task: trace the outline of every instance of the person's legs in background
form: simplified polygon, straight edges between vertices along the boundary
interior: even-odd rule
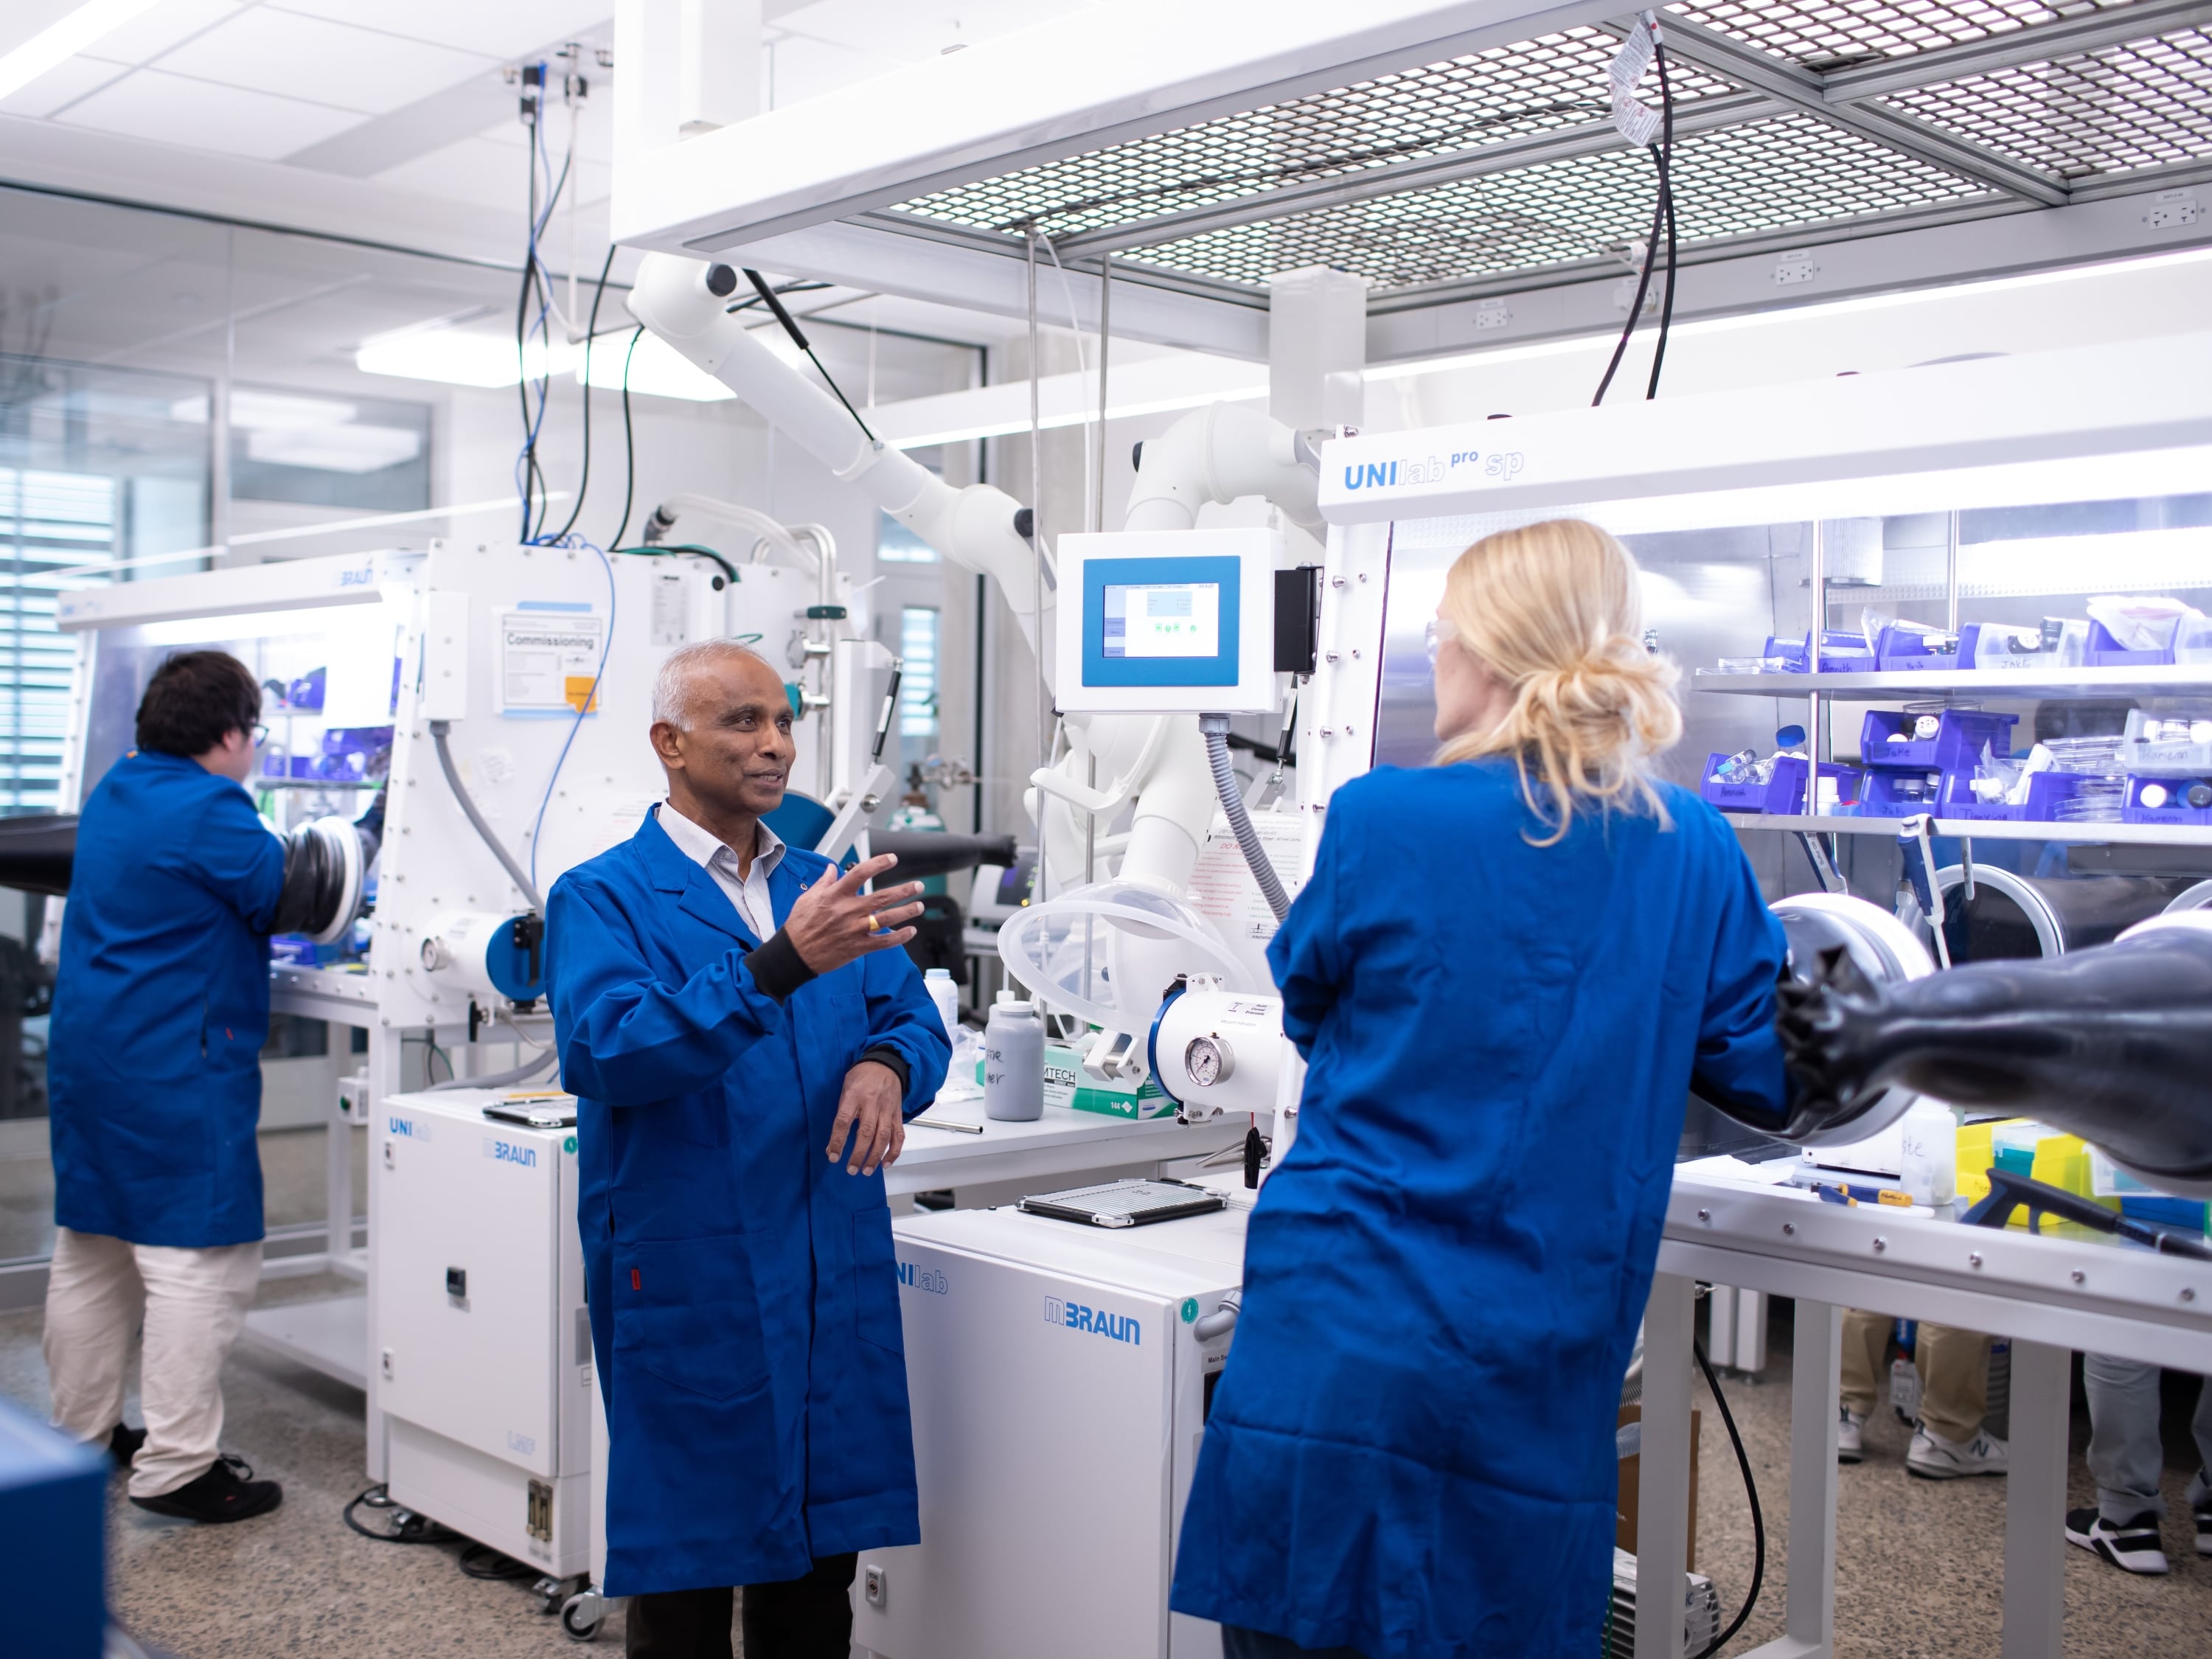
[[[1838,1462],[1856,1463],[1863,1457],[1863,1426],[1875,1409],[1881,1364],[1893,1322],[1889,1316],[1847,1308],[1843,1316],[1839,1390],[1841,1419],[1838,1429]]]
[[[1907,1471],[1929,1480],[2006,1474],[2008,1463],[2007,1447],[1982,1427],[1986,1411],[1990,1339],[1986,1334],[1922,1321],[1918,1326],[1915,1356],[1922,1382],[1920,1420],[1906,1456]]]
[[[2082,1370],[2092,1429],[2087,1459],[2099,1490],[2097,1507],[2069,1511],[2066,1518],[2066,1537],[2124,1570],[2138,1574],[2161,1574],[2169,1571],[2158,1527],[2164,1509],[2160,1489],[2164,1462],[2160,1420],[2160,1368],[2147,1363],[2085,1352]],[[2212,1442],[2212,1422],[2200,1401],[2197,1427],[2201,1448]]]
[[[817,1558],[810,1572],[797,1580],[746,1586],[739,1614],[745,1659],[847,1659],[851,1649],[852,1613],[850,1594],[856,1570],[856,1553]]]
[[[145,1296],[130,1245],[119,1239],[58,1228],[50,1270],[42,1346],[49,1373],[54,1426],[82,1441],[110,1446],[128,1467],[122,1435],[125,1376],[133,1338],[143,1316]],[[143,1435],[125,1431],[131,1442]]]
[[[2189,1485],[2187,1494],[2195,1525],[2197,1553],[2212,1558],[2212,1379],[2201,1379],[2198,1401],[2192,1422],[2193,1437],[2199,1453],[2200,1468]]]
[[[725,1586],[629,1596],[624,1603],[624,1659],[732,1659],[733,1590]],[[751,1633],[748,1626],[748,1659],[752,1659]]]
[[[276,1482],[245,1480],[219,1454],[224,1416],[220,1373],[243,1327],[260,1274],[263,1245],[258,1242],[209,1249],[133,1246],[137,1271],[146,1289],[142,1389],[148,1437],[133,1466],[129,1495],[138,1506],[198,1521],[238,1521],[276,1508],[282,1498]]]

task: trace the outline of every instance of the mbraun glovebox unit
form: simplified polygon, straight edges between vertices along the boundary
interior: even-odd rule
[[[856,1647],[892,1659],[1219,1659],[1218,1626],[1167,1613],[1173,1548],[1209,1405],[1231,1334],[1200,1340],[1195,1328],[1240,1285],[1246,1210],[1238,1209],[1115,1231],[1000,1209],[916,1215],[894,1224],[924,1540],[916,1547],[863,1551],[854,1588]]]
[[[379,1369],[388,1437],[388,1483],[392,1499],[561,1580],[587,1571],[592,1364],[577,1223],[575,1129],[537,1129],[486,1119],[482,1109],[501,1097],[488,1091],[460,1091],[392,1095],[376,1110],[372,1180],[380,1183],[373,1366]]]

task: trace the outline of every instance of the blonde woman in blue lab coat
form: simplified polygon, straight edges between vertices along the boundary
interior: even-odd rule
[[[1297,1139],[1263,1189],[1249,1229],[1243,1316],[1209,1424],[1181,1534],[1172,1607],[1223,1624],[1227,1659],[1322,1654],[1341,1659],[1585,1659],[1600,1647],[1616,1518],[1615,1407],[1653,1269],[1687,1090],[1779,1106],[1785,1082],[1771,1015],[1785,940],[1729,828],[1694,795],[1652,776],[1652,763],[1680,736],[1674,665],[1642,647],[1637,567],[1619,542],[1588,523],[1555,520],[1487,537],[1455,562],[1432,629],[1438,764],[1419,771],[1382,767],[1335,793],[1314,872],[1269,950],[1290,1035],[1310,1061]]]

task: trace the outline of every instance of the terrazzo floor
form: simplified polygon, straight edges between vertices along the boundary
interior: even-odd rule
[[[271,1516],[228,1528],[199,1528],[150,1516],[125,1503],[121,1479],[112,1481],[109,1529],[113,1610],[135,1634],[183,1659],[428,1659],[431,1656],[492,1659],[620,1650],[620,1611],[608,1620],[595,1649],[578,1650],[520,1586],[464,1579],[453,1547],[394,1547],[356,1537],[342,1524],[341,1506],[362,1489],[362,1397],[356,1392],[267,1356],[240,1351],[226,1378],[229,1418],[224,1442],[287,1486],[284,1507]],[[1866,1429],[1867,1462],[1842,1472],[1837,1602],[1838,1659],[1997,1659],[2004,1482],[1996,1479],[1932,1484],[1907,1477],[1902,1459],[1910,1432],[1883,1408]],[[2212,1561],[2193,1555],[2181,1496],[2190,1456],[2170,1432],[2168,1478],[2170,1578],[2130,1578],[2076,1548],[2066,1551],[2067,1659],[2203,1659],[2212,1653]],[[1778,1309],[1771,1364],[1762,1382],[1728,1385],[1763,1497],[1769,1540],[1767,1595],[1728,1651],[1737,1655],[1782,1633],[1782,1587],[1787,1573],[1789,1334],[1785,1308]],[[1748,1582],[1752,1552],[1749,1514],[1726,1437],[1702,1385],[1698,1568],[1716,1579],[1725,1615],[1732,1615]],[[0,1392],[42,1413],[47,1403],[37,1312],[0,1316]],[[338,1282],[308,1279],[264,1285],[262,1305],[342,1290]],[[2076,1407],[2072,1502],[2092,1501],[2081,1453],[2087,1422]],[[2187,1395],[2169,1389],[2167,1426],[2186,1419]]]

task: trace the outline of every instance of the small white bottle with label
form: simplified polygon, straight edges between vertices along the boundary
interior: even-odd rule
[[[1941,1208],[1951,1205],[1956,1195],[1956,1152],[1958,1121],[1951,1107],[1922,1097],[1909,1108],[1901,1121],[1902,1140],[1900,1184],[1913,1203]]]

